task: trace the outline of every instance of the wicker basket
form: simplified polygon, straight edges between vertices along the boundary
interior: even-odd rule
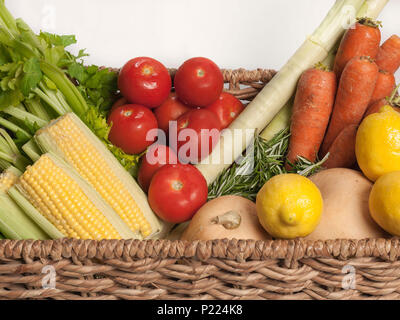
[[[85,241],[68,239],[51,241],[22,241],[0,240],[0,298],[7,299],[229,299],[400,299],[400,241],[396,238],[388,239],[316,241],[293,240],[287,241],[281,240],[269,241],[219,240],[203,242],[191,242],[160,240],[143,241],[133,240],[123,240]],[[251,100],[257,93],[276,73],[271,70],[246,71],[242,69],[222,71],[231,92],[242,100]]]

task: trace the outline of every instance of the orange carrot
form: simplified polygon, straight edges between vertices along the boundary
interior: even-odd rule
[[[396,35],[393,35],[382,44],[376,57],[376,62],[379,68],[394,74],[400,66],[400,37]]]
[[[394,107],[397,112],[399,110],[398,106],[399,106],[400,99],[397,95],[397,91],[400,86],[400,83],[398,86],[393,89],[390,95],[383,99],[381,99],[375,102],[370,104],[366,112],[365,113],[363,118],[364,118],[374,113],[378,113],[383,106],[388,105]]]
[[[335,168],[352,168],[356,161],[355,149],[356,137],[358,125],[349,125],[341,131],[334,141],[329,149],[329,156],[327,160],[323,165],[326,169]]]
[[[376,83],[379,71],[378,67],[373,60],[368,57],[356,57],[350,60],[343,71],[340,81],[331,120],[324,141],[322,145],[321,154],[325,155],[340,132],[346,127],[350,125],[359,125],[371,99]]]
[[[294,102],[291,125],[291,135],[289,145],[288,162],[293,164],[297,161],[297,157],[300,156],[314,162],[324,137],[332,110],[337,86],[336,75],[321,64],[305,71],[300,78],[297,89]],[[285,166],[290,170],[290,163]]]
[[[371,114],[376,113],[378,113],[383,106],[388,105],[388,101],[385,99],[381,99],[377,101],[369,105],[369,106],[366,112],[365,113],[363,118],[365,118]]]
[[[347,63],[353,58],[357,56],[368,56],[374,59],[378,53],[381,39],[381,34],[378,23],[366,18],[362,18],[351,28],[347,30],[341,41],[335,60],[334,67],[334,71],[339,79]]]
[[[378,76],[375,88],[371,98],[370,104],[387,97],[390,96],[396,85],[395,82],[395,78],[393,74],[383,70],[379,70]]]

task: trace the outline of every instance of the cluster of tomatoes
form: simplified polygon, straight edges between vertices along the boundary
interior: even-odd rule
[[[110,113],[108,121],[111,125],[109,140],[128,154],[140,154],[146,151],[146,156],[142,157],[138,178],[140,186],[148,193],[150,205],[155,213],[163,220],[174,223],[180,223],[191,219],[195,212],[206,202],[208,190],[206,181],[202,175],[193,165],[209,155],[219,139],[220,131],[228,127],[245,108],[239,99],[223,91],[224,83],[222,72],[214,62],[205,58],[193,58],[186,61],[177,71],[173,83],[167,68],[157,60],[146,57],[140,57],[131,60],[123,67],[119,75],[118,86],[123,97],[115,103]],[[180,135],[184,130],[191,130],[189,134]]]

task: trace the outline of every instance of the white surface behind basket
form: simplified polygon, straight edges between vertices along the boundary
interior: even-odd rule
[[[244,67],[250,69],[259,67],[279,69],[293,53],[307,35],[311,33],[324,17],[335,0],[246,0],[123,0],[6,0],[7,5],[15,16],[21,17],[37,31],[41,29],[51,32],[77,35],[79,48],[86,48],[91,55],[88,61],[93,63],[116,67],[120,67],[131,58],[144,55],[154,57],[170,67],[177,67],[185,60],[194,56],[203,56],[211,58],[221,67],[230,68]],[[384,23],[383,40],[394,33],[400,34],[398,15],[400,11],[400,0],[391,0],[379,18]],[[396,78],[400,81],[399,71]]]

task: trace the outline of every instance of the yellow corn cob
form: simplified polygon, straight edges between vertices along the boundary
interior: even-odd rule
[[[8,167],[4,172],[0,174],[0,192],[6,192],[17,182],[18,178],[21,174],[21,172],[17,169],[13,167]]]
[[[151,237],[160,232],[162,225],[151,209],[147,201],[147,197],[135,181],[103,144],[84,124],[75,114],[69,113],[50,123],[49,125],[38,131],[35,137],[36,142],[43,152],[51,152],[63,159],[70,165],[97,191],[106,202],[120,217],[129,227],[132,231],[136,232],[139,238],[144,238]]]
[[[92,187],[85,182],[74,170],[57,157],[51,154],[45,154],[33,165],[28,167],[17,183],[17,188],[28,201],[49,221],[63,234],[68,237],[83,239],[110,239],[133,238],[136,236],[110,207],[109,207]]]
[[[22,208],[18,206],[8,194],[9,190],[17,183],[19,177],[22,173],[17,169],[13,167],[8,167],[0,176],[0,231],[6,238],[18,240],[25,239],[33,239],[42,240],[50,238],[49,233],[45,232],[41,227],[48,227],[45,222],[38,224],[27,215]],[[50,235],[56,237],[60,237],[60,235],[54,231],[51,227],[49,227]]]

